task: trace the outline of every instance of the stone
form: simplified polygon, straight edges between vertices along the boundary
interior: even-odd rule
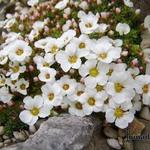
[[[4,126],[0,126],[0,136],[4,134]]]
[[[126,130],[124,129],[118,129],[118,136],[124,138],[126,135]]]
[[[6,140],[2,143],[6,144],[10,144],[11,142],[11,140],[9,139]]]
[[[150,112],[149,107],[145,107],[147,106],[143,107],[140,113],[140,117],[146,120],[149,120],[150,122]]]
[[[143,124],[144,122],[145,127],[144,131],[142,133],[142,138],[144,135],[145,138],[146,139],[134,141],[133,144],[135,150],[150,150],[150,121],[149,121],[142,119],[140,120]]]
[[[107,137],[112,138],[117,138],[117,131],[114,129],[110,127],[105,127],[104,129],[104,133]]]
[[[134,142],[130,141],[128,142],[126,138],[124,141],[124,149],[127,150],[134,150],[133,143]]]
[[[2,142],[0,142],[0,147],[1,149],[4,145],[4,143]]]
[[[36,132],[36,128],[33,124],[33,126],[29,126],[29,131],[32,135],[33,134]]]
[[[26,141],[15,145],[4,148],[1,150],[54,150],[105,150],[111,150],[107,144],[106,145],[106,140],[101,135],[101,127],[102,123],[99,118],[91,117],[93,116],[81,118],[81,117],[74,116],[67,114],[56,117],[52,117],[43,123],[42,123],[40,127],[35,134]]]
[[[25,141],[26,139],[27,138],[25,133],[23,132],[14,131],[13,134],[16,139],[16,140],[21,141]]]
[[[140,136],[142,133],[145,127],[144,123],[139,120],[135,118],[132,123],[129,124],[128,129],[128,134],[134,136]]]
[[[2,136],[2,137],[4,140],[9,139],[9,137],[5,135]]]
[[[112,139],[107,139],[107,142],[110,147],[115,149],[119,149],[117,150],[121,149],[121,147],[118,141],[119,140],[114,139],[110,138]]]

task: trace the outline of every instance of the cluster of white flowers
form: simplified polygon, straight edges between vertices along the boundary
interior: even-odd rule
[[[91,12],[85,13],[83,10],[78,12],[80,35],[74,29],[64,28],[65,32],[58,38],[48,37],[34,41],[36,37],[38,37],[39,32],[42,31],[47,20],[41,21],[37,21],[33,24],[31,32],[23,39],[20,35],[11,33],[11,35],[6,38],[6,42],[0,47],[0,65],[4,66],[8,63],[8,71],[0,70],[1,74],[0,79],[0,101],[7,104],[13,97],[13,92],[17,92],[25,96],[23,101],[25,110],[20,113],[20,119],[25,123],[29,125],[35,124],[39,117],[42,118],[48,117],[54,107],[66,108],[70,114],[79,116],[81,117],[92,114],[94,112],[104,112],[108,123],[115,123],[116,126],[120,128],[125,128],[133,121],[135,113],[141,109],[142,102],[145,105],[150,105],[150,75],[139,75],[140,71],[137,67],[131,68],[127,68],[126,63],[118,63],[122,53],[122,46],[124,41],[121,39],[113,39],[107,36],[103,36],[98,39],[91,39],[89,35],[92,33],[105,33],[109,25],[103,23],[99,23],[100,15],[97,13],[96,15]],[[24,74],[25,72],[29,73],[27,69],[31,70],[35,69],[38,73],[37,77],[34,80],[41,82],[40,93],[34,97],[28,96],[28,90],[30,90],[30,81]],[[121,22],[116,25],[116,32],[118,32],[120,36],[126,35],[130,33],[130,26],[125,23]],[[54,8],[62,10],[67,6],[69,0],[63,0],[56,4]],[[124,0],[125,5],[129,7],[133,7],[133,3],[129,0]],[[28,5],[33,6],[38,3],[38,0],[29,0]],[[81,9],[86,9],[88,7],[86,1],[79,5]],[[28,69],[26,65],[31,63],[30,62],[36,66],[34,69],[32,65]]]

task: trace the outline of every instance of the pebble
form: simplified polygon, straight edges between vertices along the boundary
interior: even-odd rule
[[[21,141],[25,141],[26,139],[26,134],[23,132],[14,131],[13,134],[16,139],[16,140]]]
[[[2,143],[6,144],[10,144],[11,142],[11,140],[9,139],[6,140]]]
[[[124,145],[124,149],[127,150],[134,150],[133,142],[132,141],[128,142],[125,138],[124,142],[125,140]]]
[[[0,135],[3,135],[4,133],[4,126],[0,126]]]
[[[4,145],[3,142],[0,142],[0,147],[1,149]]]
[[[112,138],[117,138],[117,131],[114,129],[110,127],[105,127],[104,129],[104,133],[107,137]]]
[[[15,143],[16,141],[16,139],[15,138],[11,138],[12,142]]]
[[[122,148],[121,147],[118,141],[118,140],[110,138],[111,139],[107,139],[107,142],[110,147],[118,150]]]
[[[128,128],[128,134],[133,135],[137,135],[137,136],[142,134],[143,129],[144,131],[145,125],[145,124],[137,119],[135,118],[133,122],[131,123],[130,124]]]
[[[33,124],[33,126],[29,126],[29,131],[32,135],[33,134],[36,132],[36,128]]]
[[[150,121],[150,112],[149,107],[143,107],[140,114],[140,117],[146,120]]]
[[[5,141],[6,140],[10,138],[6,135],[2,135],[4,136],[2,137]]]
[[[126,134],[126,130],[122,129],[118,129],[118,136],[124,138],[125,137],[127,133]]]

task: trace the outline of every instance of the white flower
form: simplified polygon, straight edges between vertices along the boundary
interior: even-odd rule
[[[59,43],[62,43],[61,47],[62,46],[63,47],[69,43],[75,36],[76,35],[76,31],[75,30],[71,30],[71,29],[67,31],[62,34],[60,38],[57,39],[61,42]]]
[[[7,63],[8,59],[8,57],[4,55],[3,54],[2,56],[0,51],[0,65],[3,65]]]
[[[134,88],[133,90],[135,84],[133,79],[131,75],[127,72],[123,71],[124,72],[113,72],[110,78],[109,77],[109,81],[106,86],[106,90],[108,94],[112,96],[112,100],[116,101],[115,102],[115,103],[120,104],[125,102],[126,101],[131,101],[135,95],[135,93]]]
[[[144,21],[144,27],[148,29],[150,33],[150,15],[149,15],[147,16],[146,17]]]
[[[23,61],[32,54],[32,48],[29,46],[28,45],[25,41],[21,40],[15,40],[15,41],[9,44],[9,45],[4,48],[4,50],[8,51],[8,56],[11,61],[16,61],[21,62]]]
[[[60,47],[61,49],[63,44],[62,41],[54,38],[49,38],[49,40],[45,47],[45,52],[48,53],[52,53],[53,55],[57,53],[60,49]]]
[[[37,95],[38,96],[36,96],[33,98],[29,96],[25,97],[23,101],[25,105],[24,104],[24,108],[27,110],[24,110],[20,113],[19,117],[21,120],[23,122],[29,125],[34,125],[38,119],[39,117],[44,118],[50,115],[50,111],[52,107],[45,105],[42,103],[44,102],[42,97]]]
[[[16,22],[16,18],[15,18],[12,16],[13,17],[6,20],[6,24],[5,24],[4,28],[8,29],[12,27]]]
[[[99,16],[98,12],[95,16],[94,14],[90,12],[87,14],[85,12],[81,11],[79,11],[78,16],[79,17],[81,21],[80,21],[79,25],[81,32],[82,33],[86,34],[90,34],[94,32],[98,29],[99,25],[98,24]]]
[[[56,106],[60,106],[63,98],[61,93],[61,89],[57,83],[53,83],[55,84],[46,84],[41,87],[42,93],[42,95],[44,99],[44,103],[48,105]]]
[[[130,31],[130,26],[128,24],[124,23],[118,23],[116,27],[116,31],[119,32],[120,35],[127,35]]]
[[[94,45],[92,51],[96,54],[96,58],[102,62],[106,63],[110,63],[115,60],[119,58],[120,58],[121,50],[121,48],[119,47],[114,47],[107,38],[102,38],[100,39],[96,42],[95,47]]]
[[[85,85],[89,87],[93,88],[98,84],[96,83],[105,84],[107,82],[108,78],[109,77],[105,74],[109,71],[109,66],[107,64],[99,63],[95,60],[89,60],[85,62],[86,63],[82,65],[79,69],[79,73],[84,79]]]
[[[64,52],[63,50],[62,52],[62,50],[57,53],[56,56],[56,60],[59,64],[60,62],[61,67],[64,72],[68,72],[71,68],[76,69],[77,69],[81,66],[81,62],[82,63],[79,55],[75,44],[71,43],[67,45]]]
[[[82,99],[85,99],[81,97],[85,97],[85,85],[80,83],[77,83],[77,86],[74,92],[70,95],[68,95],[68,99],[71,101],[77,101],[82,102]]]
[[[29,86],[29,82],[22,78],[23,79],[19,79],[21,80],[17,81],[15,85],[16,85],[16,91],[24,95],[27,95],[27,89]]]
[[[107,29],[109,26],[109,25],[103,23],[99,24],[98,32],[99,31],[101,33],[105,33]]]
[[[34,41],[35,38],[38,37],[39,34],[40,33],[35,30],[31,30],[31,31],[27,36],[30,41]]]
[[[139,76],[140,71],[138,67],[133,67],[135,68],[130,68],[127,70],[132,76],[134,79],[138,74]]]
[[[75,115],[81,117],[85,116],[86,114],[84,112],[83,107],[83,103],[82,103],[78,101],[73,101],[75,102],[70,102],[69,106],[70,105],[68,112],[72,115]]]
[[[7,78],[6,81],[6,85],[10,88],[12,92],[16,91],[16,84],[17,80],[12,80],[9,78]]]
[[[57,81],[57,82],[61,88],[62,92],[62,95],[69,95],[73,94],[77,86],[77,84],[75,80],[76,79],[69,79],[71,78],[67,75],[64,76],[60,78],[61,79]]]
[[[137,76],[135,80],[136,80],[136,85],[135,89],[136,87],[136,91],[138,94],[142,94],[143,96],[143,104],[148,105],[150,105],[150,76],[148,75],[141,75]]]
[[[80,5],[78,6],[84,10],[88,9],[88,3],[85,1],[81,1]]]
[[[67,5],[69,1],[70,0],[63,0],[59,2],[55,5],[55,7],[56,9],[63,10]]]
[[[124,104],[120,105],[119,105],[115,103],[111,105],[106,111],[106,116],[105,114],[107,122],[111,123],[115,122],[115,125],[120,128],[123,129],[128,127],[128,124],[132,122],[134,118],[134,113],[133,113],[130,111],[128,109],[125,104],[125,107]]]
[[[139,94],[136,94],[132,101],[132,105],[133,105],[131,109],[129,110],[131,111],[135,114],[137,111],[140,111],[142,106],[141,97]]]
[[[9,70],[6,75],[6,76],[10,76],[11,80],[15,80],[18,79],[18,78],[20,74],[20,73],[24,73],[26,71],[26,67],[24,66],[20,66],[19,63],[15,62],[16,63],[10,63],[9,66]]]
[[[30,6],[34,6],[34,5],[38,4],[39,0],[28,0],[27,4]]]
[[[129,7],[133,7],[134,5],[132,4],[134,3],[130,1],[132,0],[123,0],[125,5]]]
[[[38,76],[41,81],[46,82],[51,82],[55,81],[56,71],[55,69],[51,68],[44,68],[40,70],[40,74]]]
[[[78,51],[78,55],[79,53],[80,57],[83,57],[89,55],[90,51],[91,41],[87,35],[82,34],[78,37],[80,38],[72,38],[74,39],[70,42],[73,43],[76,45]]]
[[[0,101],[4,102],[2,103],[7,103],[12,99],[13,95],[9,93],[9,89],[5,87],[1,87],[0,90]]]
[[[2,74],[0,74],[0,87],[4,86],[6,82],[6,79],[4,75]]]
[[[32,26],[35,31],[38,32],[42,30],[44,28],[45,22],[41,21],[37,21],[32,25],[34,26]]]
[[[54,64],[55,60],[54,59],[54,55],[53,55],[49,53],[48,53],[46,54],[45,54],[44,58],[41,56],[35,56],[33,59],[37,66],[37,69],[41,70],[42,69],[47,68]]]
[[[86,92],[86,97],[84,99],[85,101],[83,105],[83,109],[85,114],[88,115],[89,115],[93,112],[98,112],[102,111],[103,107],[103,104],[104,102],[107,98],[108,97],[106,93],[106,96],[105,94],[101,94],[94,91],[89,90],[89,91]]]
[[[106,74],[109,76],[111,76],[113,72],[125,72],[127,68],[127,65],[125,63],[121,63],[115,64],[116,63],[111,63],[109,66],[109,72]]]
[[[48,44],[48,42],[53,38],[49,37],[46,37],[48,38],[41,39],[35,42],[34,45],[36,48],[45,49],[47,44]]]

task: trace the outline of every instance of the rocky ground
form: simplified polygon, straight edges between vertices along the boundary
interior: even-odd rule
[[[13,133],[14,137],[10,138],[4,134],[4,127],[0,125],[0,148],[4,146],[10,145],[10,143],[16,143],[21,142],[23,143],[15,144],[1,149],[4,150],[43,150],[109,150],[113,149],[136,150],[149,150],[150,140],[136,141],[127,141],[127,135],[126,130],[119,130],[111,126],[102,125],[102,122],[98,119],[94,117],[88,117],[82,118],[71,116],[66,114],[64,115],[50,118],[46,121],[41,120],[34,126],[30,127],[29,131],[16,131]],[[130,125],[129,130],[132,130],[132,135],[145,135],[150,134],[150,111],[149,107],[143,107],[139,115],[141,119],[137,119]],[[150,0],[134,0],[136,8],[140,8],[142,13],[141,18],[143,18],[148,14],[150,14]],[[147,31],[142,35],[143,40],[141,44],[142,48],[150,48],[150,35]],[[4,19],[5,10],[9,10],[9,8],[13,6],[13,3],[11,4],[6,5],[0,5],[0,19]],[[147,66],[147,73],[150,73],[150,63]]]

